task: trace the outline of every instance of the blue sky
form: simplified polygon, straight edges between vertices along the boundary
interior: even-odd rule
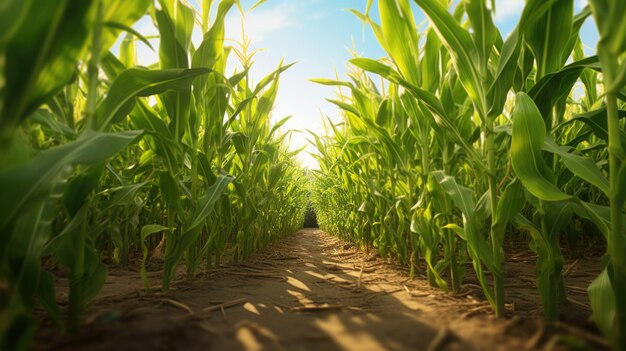
[[[367,0],[269,0],[245,15],[245,31],[252,41],[252,49],[264,49],[256,55],[255,64],[252,69],[252,77],[257,82],[264,76],[276,68],[281,59],[298,63],[283,74],[274,112],[274,121],[286,116],[293,116],[285,128],[303,131],[292,135],[291,149],[299,148],[307,144],[307,129],[317,133],[323,133],[322,119],[327,116],[336,122],[338,110],[324,99],[335,97],[333,87],[322,86],[309,82],[310,78],[334,78],[337,73],[340,79],[345,79],[347,61],[353,56],[350,52],[354,47],[359,55],[372,58],[379,58],[385,56],[370,29],[346,9],[352,8],[364,12]],[[496,23],[505,37],[514,27],[524,6],[525,0],[496,0]],[[234,8],[227,19],[227,38],[241,39],[241,13]],[[587,53],[593,53],[597,39],[595,25],[590,17],[581,30]],[[148,17],[144,18],[134,27],[144,34],[157,34]],[[139,47],[138,57],[143,65],[156,61],[156,55]],[[315,167],[315,159],[303,151],[300,158],[305,166]],[[413,1],[416,23],[426,22],[425,17]],[[575,12],[579,11],[586,4],[586,0],[575,0]],[[248,9],[258,0],[241,0],[244,10]],[[378,12],[375,1],[371,13],[376,21]],[[194,37],[199,43],[202,33],[195,33]],[[188,0],[194,6],[197,0]],[[230,58],[235,61],[234,55]]]

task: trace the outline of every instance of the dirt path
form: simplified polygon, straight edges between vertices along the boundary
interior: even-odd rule
[[[546,341],[548,332],[537,319],[529,318],[497,319],[486,313],[486,304],[471,290],[458,297],[451,297],[427,286],[423,279],[408,280],[406,272],[372,256],[368,257],[351,246],[316,229],[307,229],[270,245],[267,249],[238,265],[230,265],[206,274],[191,282],[178,282],[168,294],[157,293],[147,296],[141,290],[141,282],[136,274],[113,273],[100,296],[89,311],[85,327],[79,335],[72,337],[59,337],[52,327],[45,328],[37,337],[35,349],[46,350],[383,350],[516,350],[533,349]]]

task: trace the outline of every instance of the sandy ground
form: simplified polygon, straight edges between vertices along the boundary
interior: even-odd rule
[[[510,317],[504,320],[493,317],[487,303],[481,299],[479,289],[470,283],[455,297],[429,287],[424,278],[409,280],[406,270],[388,263],[373,255],[369,255],[317,229],[306,229],[270,245],[264,250],[239,264],[230,264],[202,275],[192,281],[177,281],[167,293],[144,294],[138,272],[113,271],[100,295],[88,310],[83,330],[75,336],[64,336],[43,317],[32,349],[39,350],[303,350],[536,350],[560,343],[556,349],[572,349],[579,343],[591,350],[602,350],[605,343],[588,319],[589,311],[584,288],[595,272],[585,271],[585,265],[576,261],[566,265],[571,303],[564,308],[563,323],[547,326],[541,321],[537,295],[532,276],[533,269],[532,256],[512,257],[507,267],[508,283]],[[159,280],[159,271],[150,274],[155,285]]]

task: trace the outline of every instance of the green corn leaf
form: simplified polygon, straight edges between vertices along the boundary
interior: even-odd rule
[[[160,36],[159,45],[159,66],[163,69],[189,69],[189,49],[194,22],[194,11],[182,2],[177,0],[160,0],[161,10],[155,11],[154,15]],[[185,133],[188,128],[191,114],[191,84],[177,90],[162,93],[160,97],[170,119],[169,127],[176,140],[182,140]]]
[[[254,120],[261,125],[266,125],[270,113],[274,107],[274,103],[278,92],[279,82],[279,77],[277,76],[272,82],[270,86],[261,96],[258,100],[256,107],[254,116]]]
[[[159,183],[161,192],[161,196],[163,197],[165,202],[171,210],[181,218],[183,218],[185,212],[182,206],[181,199],[180,188],[178,183],[172,173],[173,169],[169,171],[164,171],[159,173]]]
[[[204,39],[192,57],[192,68],[199,68],[203,67],[212,68],[224,53],[224,26],[225,16],[232,7],[235,2],[234,0],[220,2],[217,14],[209,31],[204,34]]]
[[[127,33],[122,40],[120,44],[119,50],[120,62],[127,67],[134,67],[137,61],[136,58],[136,50],[135,39],[131,34]]]
[[[127,34],[125,40],[128,38],[130,41],[134,41],[134,36],[138,39],[148,47],[154,51],[154,49],[148,39],[140,33],[131,27],[122,23],[115,21],[107,21],[103,23],[107,27],[111,28],[125,31]]]
[[[89,196],[98,185],[100,179],[105,165],[101,163],[82,171],[82,172],[69,180],[63,195],[63,204],[68,212],[72,217],[85,205]]]
[[[259,6],[267,1],[268,0],[259,0],[247,10],[249,11],[248,12],[252,11],[253,10]]]
[[[174,276],[177,264],[183,256],[186,250],[197,240],[209,214],[213,211],[216,203],[220,198],[226,189],[228,185],[234,181],[234,177],[227,175],[219,175],[213,185],[207,189],[205,194],[197,201],[195,208],[188,219],[182,234],[173,243],[169,251],[166,250],[163,280],[163,286],[166,291],[169,287],[169,282]],[[244,194],[248,190],[242,190]]]
[[[563,51],[563,62],[567,61],[567,60],[571,55],[576,45],[576,43],[580,41],[580,37],[579,35],[581,27],[592,13],[589,4],[582,9],[580,13],[576,14],[573,19],[572,30],[570,34],[570,37]],[[577,60],[575,56],[573,60]]]
[[[27,20],[28,12],[32,4],[32,0],[6,0],[0,10],[0,53],[6,44],[19,29],[23,22]]]
[[[462,27],[440,2],[433,0],[421,0],[416,2],[430,20],[433,27],[451,56],[461,82],[467,93],[472,100],[480,116],[483,117],[487,115],[488,109],[486,105],[486,98],[482,83],[482,79],[483,75],[479,70],[481,66],[480,59],[480,55],[476,46],[467,30]]]
[[[459,185],[453,177],[447,175],[441,171],[436,171],[431,173],[452,199],[455,205],[460,209],[463,214],[463,221],[465,234],[468,239],[468,243],[472,248],[474,256],[481,259],[487,266],[490,270],[494,268],[493,258],[487,242],[483,236],[479,232],[479,227],[473,216],[473,211],[475,207],[474,194],[472,189]]]
[[[431,29],[429,29],[426,34],[426,41],[423,48],[423,56],[420,63],[421,73],[421,87],[428,91],[435,91],[438,87],[442,73],[438,68],[440,57],[441,43],[435,31]]]
[[[506,227],[523,208],[525,204],[524,195],[524,190],[522,184],[519,180],[515,179],[507,186],[499,200],[495,218],[492,225],[493,230],[496,235],[497,242],[499,246],[503,246],[504,232]]]
[[[152,47],[146,38],[131,27],[135,22],[145,15],[148,9],[153,3],[151,0],[138,0],[134,1],[118,0],[107,0],[102,2],[103,6],[102,19],[104,26],[101,41],[101,56],[109,51],[119,36],[122,31],[132,34],[151,48]]]
[[[463,214],[463,228],[464,234],[467,239],[468,249],[471,258],[480,284],[487,299],[493,306],[494,298],[483,272],[482,263],[494,274],[498,274],[493,255],[486,240],[479,231],[479,225],[475,220],[472,213],[475,206],[474,197],[474,193],[472,189],[459,185],[453,177],[447,175],[441,171],[436,171],[431,173],[452,199],[455,205],[460,209]]]
[[[98,294],[104,285],[108,274],[108,269],[106,265],[102,263],[98,252],[91,240],[87,240],[85,250],[84,271],[85,271],[81,281],[83,292],[82,300],[85,305],[97,297]],[[74,255],[78,251],[72,248],[71,250]]]
[[[9,233],[6,256],[12,262],[20,262],[20,264],[14,264],[11,268],[14,279],[12,282],[18,291],[13,297],[13,303],[26,306],[30,310],[34,305],[34,299],[40,287],[40,282],[36,279],[44,273],[40,267],[40,263],[46,242],[50,237],[50,230],[56,214],[56,201],[48,199],[29,210],[18,219],[13,233],[3,232],[4,236]],[[58,317],[58,307],[53,299],[51,304],[48,298],[45,306]],[[62,190],[62,186],[57,185],[55,190],[56,194]]]
[[[137,97],[143,97],[162,93],[168,90],[181,90],[188,89],[195,78],[201,75],[211,72],[209,69],[179,69],[157,70],[150,70],[139,68],[132,68],[125,71],[118,76],[112,84],[106,97],[99,106],[97,112],[98,129],[103,130],[107,128],[111,125],[119,122],[128,115],[133,108]]]
[[[264,89],[275,79],[282,73],[297,63],[295,62],[285,65],[283,65],[282,62],[281,63],[277,69],[264,77],[255,87],[252,94],[254,96],[256,95]]]
[[[69,139],[76,139],[78,135],[76,131],[68,126],[56,120],[50,112],[50,111],[44,109],[40,109],[36,111],[29,117],[31,122],[39,124],[60,135]]]
[[[592,313],[594,320],[600,329],[609,339],[616,338],[614,325],[616,313],[616,297],[614,293],[609,272],[610,267],[606,267],[598,277],[597,276],[588,288],[588,294],[592,309]]]
[[[192,221],[186,226],[185,230],[190,231],[194,230],[198,227],[203,224],[205,219],[209,215],[217,201],[224,192],[229,184],[234,181],[234,177],[227,175],[219,175],[213,185],[207,189],[205,195],[198,200],[198,206],[195,210],[192,217]]]
[[[449,229],[456,233],[461,239],[466,240],[467,240],[467,237],[466,237],[464,228],[458,225],[459,224],[449,223],[451,224],[447,224],[441,227],[443,229]]]
[[[493,116],[497,116],[501,113],[507,98],[508,93],[515,80],[515,75],[518,69],[518,60],[520,55],[523,42],[523,34],[527,30],[528,26],[536,22],[550,7],[556,0],[528,0],[522,12],[520,20],[515,28],[509,35],[504,42],[500,51],[500,57],[495,75],[492,83],[489,89],[488,94],[490,105],[489,115]],[[532,62],[530,62],[530,68],[532,68]]]
[[[603,235],[604,235],[605,239],[609,237],[610,231],[610,227],[611,223],[610,216],[610,208],[608,207],[585,202],[580,201],[574,208],[576,214],[582,218],[588,219],[593,222]]]
[[[109,81],[112,81],[118,76],[125,70],[127,69],[126,65],[109,50],[100,60],[100,65],[102,69],[106,75]]]
[[[310,79],[310,81],[318,84],[330,86],[344,86],[351,89],[355,89],[353,85],[347,82],[328,79],[322,78],[316,78],[314,79]]]
[[[356,116],[360,116],[360,112],[353,106],[349,104],[342,101],[330,99],[326,99],[327,101],[332,103],[336,105],[342,109],[355,115]]]
[[[569,152],[568,148],[557,145],[552,138],[546,137],[543,149],[546,151],[559,155],[565,166],[577,176],[595,186],[607,195],[609,194],[609,182],[604,175],[594,160],[590,158],[577,155]]]
[[[569,55],[564,53],[568,43],[573,27],[573,0],[563,0],[554,2],[546,12],[537,20],[530,24],[524,33],[526,42],[528,43],[534,55],[537,62],[538,72],[538,77],[541,78],[547,74],[558,71],[562,66]]]
[[[159,225],[152,224],[143,226],[140,235],[140,240],[142,252],[142,257],[140,274],[145,289],[148,293],[150,291],[150,287],[146,269],[146,262],[148,255],[148,247],[146,243],[146,240],[150,235],[162,232],[162,231],[169,230],[169,228]]]
[[[83,133],[76,141],[49,149],[41,153],[28,163],[18,168],[6,170],[0,174],[0,191],[3,195],[4,200],[0,206],[0,228],[6,226],[14,217],[31,204],[35,203],[47,197],[52,186],[66,166],[80,164],[87,165],[100,163],[115,155],[124,148],[135,140],[142,133],[137,131],[114,133],[88,132]]]
[[[511,162],[517,176],[521,181],[530,193],[541,199],[548,201],[562,201],[571,199],[572,197],[564,193],[549,180],[554,177],[545,163],[542,156],[542,149],[545,139],[546,131],[543,119],[538,109],[530,97],[524,93],[517,93],[515,100],[515,106],[512,114],[513,124],[511,148]]]
[[[392,68],[374,60],[362,58],[352,59],[349,61],[356,66],[370,72],[378,74],[389,80],[396,82],[406,88],[428,108],[433,114],[425,114],[432,126],[443,133],[448,134],[457,145],[461,146],[475,162],[474,164],[481,169],[486,169],[486,165],[476,151],[459,132],[456,126],[450,119],[438,98],[432,93],[414,86],[403,79]]]
[[[72,239],[72,233],[79,229],[82,219],[80,215],[84,213],[86,208],[84,207],[79,210],[78,215],[74,216],[65,226],[61,232],[46,242],[41,256],[55,256],[55,259],[62,265],[69,267],[72,265],[73,256],[71,252],[63,251],[61,247],[68,245],[65,242]]]
[[[0,128],[4,135],[9,135],[19,123],[49,98],[55,95],[74,78],[76,65],[84,49],[92,21],[90,13],[92,1],[86,0],[51,0],[35,5],[29,1],[17,6],[12,2],[2,6],[9,6],[6,13],[2,12],[3,17],[12,16],[16,17],[3,23],[9,26],[10,38],[3,38],[5,51],[4,78],[4,85],[0,90]]]
[[[574,212],[573,208],[573,204],[570,202],[557,202],[553,203],[545,203],[545,216],[544,221],[546,226],[547,232],[546,234],[550,235],[551,238],[557,239],[560,231],[568,225],[571,221]]]
[[[486,65],[490,57],[493,45],[495,44],[498,32],[493,22],[492,15],[488,8],[485,0],[463,0],[464,6],[473,30],[472,37],[480,56],[479,62],[481,63],[480,69],[482,70],[481,74],[485,76]]]
[[[532,242],[531,249],[536,252],[544,247],[549,246],[545,238],[542,234],[540,229],[536,225],[521,214],[517,213],[510,222],[518,229],[527,232],[531,237]]]
[[[110,209],[117,206],[127,206],[134,203],[134,200],[138,193],[142,188],[146,186],[147,182],[143,182],[141,183],[133,184],[107,189],[107,193],[111,193],[112,197],[110,202],[106,208]]]
[[[191,39],[195,18],[194,10],[183,2],[178,0],[158,0],[161,6],[160,10],[155,11],[156,24],[160,34],[160,46],[159,53],[160,63],[162,68],[188,68],[188,50],[191,43]]]
[[[490,106],[489,115],[494,116],[501,114],[507,98],[508,93],[513,83],[518,66],[517,60],[520,54],[521,39],[518,25],[503,44],[501,51],[497,69],[493,82],[489,89],[488,94],[490,98]]]
[[[626,51],[626,24],[623,20],[623,14],[626,13],[626,3],[618,0],[592,0],[589,1],[594,18],[600,34],[600,40],[606,48],[608,48],[613,55],[619,55]]]
[[[533,98],[538,109],[547,121],[555,104],[568,96],[573,86],[580,76],[585,68],[599,70],[599,62],[597,56],[592,56],[568,65],[557,71],[545,75],[538,81],[528,93],[529,96]]]
[[[464,216],[469,216],[464,220],[471,221],[471,214],[473,213],[475,206],[474,195],[473,191],[469,188],[459,185],[454,178],[447,175],[441,171],[436,171],[431,173],[452,198],[456,206],[460,209]]]
[[[418,32],[415,23],[409,0],[379,0],[378,5],[380,14],[382,34],[386,50],[394,61],[398,69],[408,82],[416,86],[420,85],[419,69],[418,65],[419,61],[418,40],[419,42]]]
[[[42,304],[54,322],[59,326],[61,326],[61,312],[56,300],[55,287],[55,277],[50,273],[46,271],[41,271],[39,276],[39,280],[37,290],[37,295],[39,300]]]
[[[606,107],[602,107],[594,110],[572,116],[572,118],[565,121],[554,129],[559,130],[565,126],[569,125],[575,121],[579,121],[587,125],[597,137],[608,143],[608,133],[607,118]],[[618,115],[621,120],[626,116],[626,110],[619,110]],[[626,132],[620,129],[620,134],[622,134],[622,139],[626,140]]]

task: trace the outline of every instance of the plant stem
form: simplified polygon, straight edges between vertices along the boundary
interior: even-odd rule
[[[81,224],[77,231],[74,246],[75,249],[73,267],[71,267],[69,296],[68,323],[67,327],[70,332],[76,332],[80,327],[80,321],[84,306],[83,282],[85,258],[85,244],[87,228],[87,209],[83,209],[84,213],[76,214],[82,216]],[[85,114],[87,129],[95,129],[96,125],[96,119],[97,103],[99,79],[98,75],[99,55],[101,44],[101,30],[102,25],[101,21],[103,9],[102,1],[98,0],[96,4],[96,14],[92,38],[91,57],[88,64],[88,87]],[[88,206],[87,200],[83,206]]]
[[[609,143],[610,192],[611,229],[608,241],[608,251],[610,258],[610,263],[613,273],[611,281],[616,303],[614,332],[617,339],[614,344],[617,350],[622,351],[626,350],[626,298],[626,267],[624,237],[622,221],[623,214],[621,201],[618,193],[620,185],[620,170],[622,166],[622,158],[623,152],[617,106],[617,97],[615,92],[609,91],[606,96]],[[614,68],[618,66],[616,58],[606,54],[603,66],[607,87],[613,84]]]
[[[102,25],[101,21],[103,9],[102,1],[98,1],[96,5],[97,9],[96,17],[93,31],[91,51],[91,57],[88,63],[87,71],[88,77],[88,87],[85,113],[86,125],[88,129],[97,129],[98,125],[96,118],[99,78],[99,64],[101,45],[101,37]]]
[[[84,308],[83,293],[84,260],[85,256],[85,239],[87,228],[87,222],[86,209],[84,209],[76,215],[82,217],[80,225],[76,232],[74,244],[74,258],[73,267],[71,267],[69,287],[69,298],[67,330],[71,333],[78,331],[80,327],[81,316]]]
[[[502,274],[502,249],[498,240],[498,236],[494,229],[493,224],[495,222],[498,204],[497,189],[498,186],[496,178],[495,140],[493,128],[494,126],[494,118],[489,116],[485,119],[486,137],[486,146],[488,174],[488,179],[490,198],[492,224],[490,230],[490,236],[492,249],[492,253],[495,267],[494,271],[492,272],[494,281],[495,312],[497,317],[504,317],[505,312],[504,305],[504,286]]]

